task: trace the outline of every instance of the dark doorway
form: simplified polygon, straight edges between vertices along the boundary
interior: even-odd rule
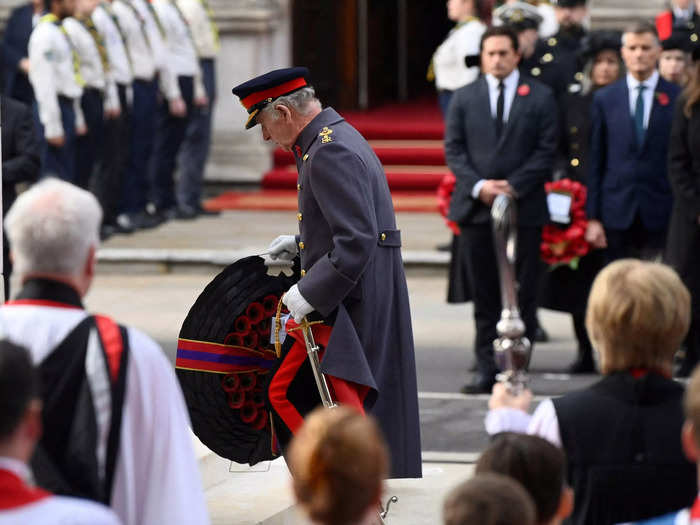
[[[426,73],[432,54],[452,26],[446,18],[445,2],[432,0],[346,0],[340,1],[318,0],[296,0],[293,6],[293,57],[295,65],[306,65],[311,69],[313,82],[320,98],[327,104],[342,109],[358,109],[377,106],[388,102],[414,98],[433,93],[434,86],[426,81]]]

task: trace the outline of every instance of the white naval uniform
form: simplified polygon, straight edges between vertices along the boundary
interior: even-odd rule
[[[104,506],[94,502],[71,497],[49,495],[35,501],[17,506],[4,506],[0,511],[0,525],[119,525],[121,522],[111,510]],[[28,485],[31,475],[29,468],[23,463],[15,459],[6,457],[0,457],[0,472],[15,476],[19,485],[31,490]]]
[[[76,130],[85,127],[84,116],[79,102],[84,89],[77,81],[72,47],[67,35],[62,32],[60,27],[51,21],[45,20],[39,22],[33,30],[28,44],[30,65],[29,74],[29,79],[34,91],[38,107],[40,121],[44,127],[44,134],[47,139],[56,138],[64,136],[64,131],[58,97],[63,96],[73,100]]]
[[[167,360],[158,344],[138,330],[129,327],[128,332],[130,353],[127,366],[126,387],[119,450],[112,490],[111,508],[125,525],[207,525],[209,521],[200,475],[194,453],[189,430],[190,423],[183,396],[175,376],[172,364]],[[0,334],[12,341],[27,347],[36,365],[40,364],[50,353],[89,313],[81,309],[46,306],[9,304],[0,306]]]
[[[191,33],[183,18],[170,0],[153,0],[152,4],[156,11],[165,32],[165,38],[166,50],[173,75],[194,78],[194,100],[206,96],[206,92],[202,81],[198,58]]]
[[[202,0],[176,0],[179,7],[185,18],[188,22],[198,56],[203,59],[215,59],[219,50],[219,40],[218,35],[215,31],[212,21]]]
[[[79,21],[74,18],[66,18],[63,23],[76,50],[80,58],[80,66],[81,74],[85,82],[86,86],[102,91],[108,97],[117,97],[116,85],[113,80],[104,69],[101,57],[96,42],[86,27]]]
[[[92,19],[99,32],[103,37],[111,68],[111,75],[115,83],[125,86],[130,87],[133,81],[133,74],[130,60],[125,43],[120,32],[120,29],[115,23],[107,9],[109,9],[100,3],[95,9],[92,15]],[[105,111],[117,110],[121,109],[119,104],[119,97],[115,100],[105,100]]]
[[[117,16],[124,35],[126,44],[131,58],[132,71],[135,78],[140,80],[149,81],[153,80],[156,72],[156,67],[152,50],[147,35],[145,28],[145,23],[140,14],[134,7],[128,4],[128,0],[115,0],[112,5],[112,9]]]
[[[149,42],[151,46],[156,67],[159,73],[159,79],[160,89],[164,95],[169,100],[177,99],[181,97],[180,89],[177,81],[177,77],[173,72],[168,60],[168,53],[165,41],[165,34],[161,32],[161,27],[155,17],[157,15],[154,9],[147,0],[131,0],[131,4],[138,10],[144,20]]]
[[[487,27],[480,21],[476,19],[459,25],[450,32],[447,37],[437,49],[433,56],[433,64],[436,88],[440,90],[453,91],[470,83],[478,77],[479,67],[467,67],[465,63],[465,56],[479,55],[481,37]]]

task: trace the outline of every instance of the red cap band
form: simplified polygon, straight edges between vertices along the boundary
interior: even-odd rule
[[[273,99],[308,85],[303,77],[300,77],[289,81],[269,89],[253,93],[241,100],[241,102],[248,112],[252,106],[266,99],[271,98]]]

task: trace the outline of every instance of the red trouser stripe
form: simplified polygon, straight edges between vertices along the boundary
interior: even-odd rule
[[[295,341],[269,385],[268,395],[272,406],[292,433],[296,433],[303,423],[303,417],[287,397],[288,388],[304,362],[308,358],[302,332],[296,330],[288,333]],[[364,414],[363,402],[369,390],[366,386],[347,381],[333,376],[326,375],[333,398],[338,403],[355,407],[360,412]],[[325,347],[330,337],[331,327],[323,325],[314,325],[312,329],[316,343]],[[296,323],[290,319],[286,326],[287,330],[296,327]]]

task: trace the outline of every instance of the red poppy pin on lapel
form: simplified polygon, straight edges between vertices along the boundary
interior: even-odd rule
[[[667,94],[662,92],[656,92],[656,97],[658,101],[661,106],[666,106],[670,103],[669,98]]]
[[[295,145],[294,147],[296,154],[297,157],[301,157],[302,153],[301,149],[299,145]]]
[[[521,84],[518,88],[517,92],[519,96],[524,96],[522,97],[529,95],[530,91],[530,87],[526,84]]]

